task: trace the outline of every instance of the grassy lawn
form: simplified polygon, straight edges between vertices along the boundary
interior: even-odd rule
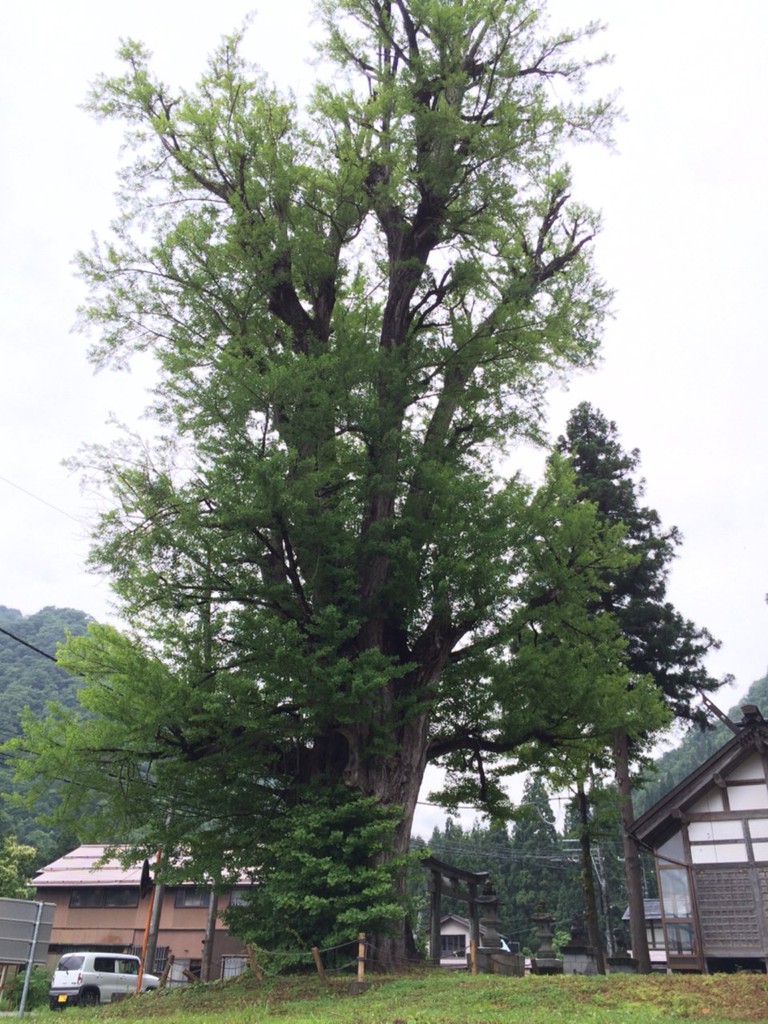
[[[755,1022],[768,1018],[768,978],[764,975],[673,975],[547,978],[543,977],[512,978],[477,976],[445,971],[431,971],[405,977],[374,979],[363,993],[354,994],[350,980],[335,980],[327,988],[312,976],[272,979],[259,983],[249,974],[233,980],[142,995],[105,1008],[66,1010],[68,1024],[82,1016],[98,1021],[151,1022],[158,1024],[379,1024],[575,1024],[665,1024],[676,1021]],[[50,1019],[51,1012],[46,1009],[35,1012]]]

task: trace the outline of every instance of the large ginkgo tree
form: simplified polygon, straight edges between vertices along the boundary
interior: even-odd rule
[[[85,677],[83,713],[27,722],[20,770],[60,783],[62,814],[79,814],[100,837],[184,852],[184,870],[212,880],[250,868],[260,884],[244,931],[268,947],[310,944],[368,931],[373,959],[388,965],[411,952],[402,869],[426,764],[442,764],[453,794],[498,810],[514,752],[588,733],[595,719],[636,717],[643,687],[627,688],[622,640],[610,614],[593,611],[606,568],[622,563],[621,530],[599,520],[556,458],[537,490],[513,472],[516,445],[542,439],[544,395],[553,378],[593,363],[609,296],[590,259],[598,217],[573,199],[564,146],[607,137],[612,105],[579,96],[595,29],[549,34],[540,6],[528,0],[327,0],[318,6],[326,31],[319,82],[305,110],[277,92],[244,58],[242,33],[223,40],[194,90],[174,90],[156,78],[141,44],[123,44],[124,75],[96,83],[89,104],[98,116],[123,122],[134,153],[122,172],[120,213],[107,237],[79,260],[91,297],[84,314],[97,364],[123,363],[137,352],[151,351],[157,367],[154,441],[132,436],[82,458],[113,496],[94,534],[93,565],[111,576],[126,628],[96,627],[62,651],[61,664]]]

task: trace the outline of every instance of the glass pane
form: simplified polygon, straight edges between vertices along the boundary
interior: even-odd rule
[[[72,971],[79,970],[82,968],[84,961],[84,955],[79,953],[77,954],[68,954],[62,957],[58,963],[57,970],[66,971]]]
[[[92,907],[99,907],[103,906],[103,890],[96,888],[82,888],[73,890],[70,897],[70,906],[83,908]]]
[[[110,889],[105,890],[104,903],[105,907],[137,907],[139,900],[139,892],[138,888],[130,887],[124,887],[120,888]]]
[[[684,869],[664,869],[659,872],[659,876],[663,906],[664,919],[673,918],[687,918],[691,916],[691,904],[687,874]]]
[[[209,890],[203,889],[181,889],[176,891],[175,902],[175,906],[184,908],[207,907],[209,903],[210,894]]]
[[[466,936],[457,934],[441,935],[441,944],[442,952],[446,954],[461,955],[465,955],[466,945]]]
[[[668,953],[677,954],[692,953],[694,950],[694,937],[692,925],[675,923],[666,925],[667,947]]]

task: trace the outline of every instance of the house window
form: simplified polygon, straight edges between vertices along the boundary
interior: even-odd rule
[[[466,955],[466,936],[462,934],[445,934],[441,936],[441,953],[445,956],[462,956]]]
[[[80,888],[72,891],[70,895],[70,907],[77,908],[90,908],[103,906],[103,890],[95,888]]]
[[[691,903],[687,873],[685,869],[673,869],[665,868],[659,872],[659,877],[665,918],[691,918]]]
[[[158,946],[156,948],[154,961],[151,974],[153,973],[159,976],[163,974],[167,962],[170,955],[170,947],[166,946]],[[144,951],[142,945],[128,948],[127,952],[133,956],[142,957]]]
[[[100,908],[137,907],[139,900],[139,891],[137,887],[117,887],[113,888],[93,887],[84,887],[73,890],[70,895],[70,908]]]
[[[676,923],[672,924],[667,923],[666,928],[667,950],[669,954],[691,954],[694,950],[694,945],[693,926],[689,924]]]
[[[247,967],[247,959],[243,956],[232,955],[228,956],[222,956],[221,961],[221,977],[225,978],[237,976],[243,973]]]
[[[684,849],[682,833],[678,830],[663,844],[658,848],[657,855],[662,861],[668,859],[672,861],[684,861]]]
[[[660,920],[646,919],[646,931],[648,947],[653,950],[665,950],[663,930]]]
[[[134,907],[138,906],[139,900],[139,889],[135,887],[121,887],[123,888],[108,889],[104,890],[104,906],[113,908],[122,907]]]
[[[662,912],[667,951],[669,955],[679,955],[695,953],[695,944],[694,927],[692,922],[693,912],[688,873],[687,869],[667,866],[660,862],[658,873]]]
[[[210,900],[210,890],[206,889],[177,889],[175,895],[175,907],[180,908],[195,908],[208,907]]]

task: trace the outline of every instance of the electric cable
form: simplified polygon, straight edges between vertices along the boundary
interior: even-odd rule
[[[54,505],[50,502],[19,485],[4,476],[0,475],[0,481],[1,481],[18,490],[30,497],[72,520],[82,526],[85,521],[81,518],[77,517]]]
[[[42,650],[5,629],[0,626],[0,633],[5,635],[28,648],[34,652],[51,661],[57,663],[56,657]]]

